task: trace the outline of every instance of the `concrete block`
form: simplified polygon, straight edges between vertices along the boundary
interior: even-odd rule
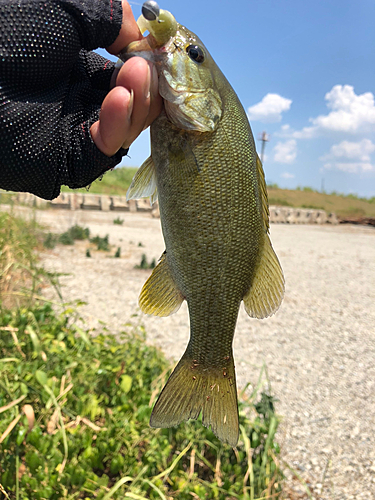
[[[286,212],[285,208],[281,207],[275,207],[275,222],[278,223],[286,223]]]
[[[160,218],[160,213],[159,206],[158,202],[156,202],[152,205],[152,209],[151,213],[153,218]]]
[[[70,193],[60,193],[60,195],[56,198],[50,202],[50,206],[54,208],[63,209],[70,209]]]
[[[135,213],[137,210],[137,201],[135,200],[129,200],[128,204],[129,208],[129,211],[133,213]]]
[[[81,206],[83,202],[83,198],[84,194],[76,192],[72,192],[71,194],[70,192],[70,209],[73,210],[77,210],[81,209]]]
[[[271,223],[275,223],[276,221],[276,217],[275,213],[276,211],[276,207],[272,206],[269,206],[269,219]]]
[[[335,213],[330,213],[328,216],[327,223],[333,224],[335,225],[339,223],[338,219]]]
[[[296,222],[296,212],[294,208],[286,208],[285,211],[285,222],[291,224],[295,224]]]
[[[48,201],[38,197],[35,197],[35,206],[38,208],[43,209],[41,208],[46,208],[48,204]]]
[[[319,224],[324,224],[326,223],[328,218],[326,212],[322,210],[317,210],[316,223]]]
[[[110,211],[111,205],[111,199],[110,197],[105,195],[101,195],[100,199],[101,209],[103,211]]]
[[[116,211],[129,211],[130,209],[129,203],[126,200],[126,196],[121,196],[115,195],[111,197],[111,210]]]
[[[143,199],[136,200],[137,207],[137,211],[141,211],[143,212],[147,211],[147,212],[152,210],[152,207],[149,198],[141,198]]]
[[[308,222],[308,218],[307,213],[308,215],[308,210],[306,209],[296,209],[296,223],[299,224],[307,224]]]
[[[83,194],[83,200],[81,206],[82,210],[101,210],[101,208],[100,195],[88,194]]]

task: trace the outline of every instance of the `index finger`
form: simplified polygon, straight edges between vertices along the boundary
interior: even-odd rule
[[[122,23],[120,31],[118,36],[113,44],[105,49],[110,53],[116,55],[130,43],[134,41],[139,40],[143,38],[138,26],[136,22],[131,8],[129,4],[126,0],[122,0]]]

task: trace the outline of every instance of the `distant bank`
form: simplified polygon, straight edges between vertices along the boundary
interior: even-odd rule
[[[329,194],[315,191],[307,187],[294,190],[288,190],[279,188],[275,185],[267,186],[270,206],[281,207],[287,207],[310,210],[324,210],[328,215],[334,213],[339,219],[350,219],[375,218],[375,196],[370,199],[366,199],[360,198],[354,195],[345,195],[333,193]],[[63,186],[63,193],[88,194],[94,195],[98,194],[110,196],[125,196],[132,179],[137,169],[135,168],[117,168],[112,171],[106,173],[101,179],[96,181],[87,189],[71,190]],[[1,202],[6,202],[7,196],[3,191]],[[122,199],[118,201],[118,210],[124,201]],[[145,199],[141,204],[143,209],[147,203]],[[94,205],[99,203],[99,201],[92,201]]]

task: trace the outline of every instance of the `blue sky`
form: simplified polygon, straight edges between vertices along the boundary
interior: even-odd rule
[[[264,165],[267,183],[276,183],[282,187],[310,186],[319,190],[323,185],[327,192],[357,193],[361,196],[375,196],[375,53],[375,0],[324,0],[244,0],[234,1],[206,0],[186,2],[171,0],[160,0],[160,7],[171,11],[179,22],[185,25],[200,37],[235,90],[248,114],[259,153],[262,144],[256,139],[264,130],[269,134]],[[147,131],[131,147],[129,156],[122,165],[138,166],[149,156],[149,132]],[[131,2],[136,19],[140,15],[141,3]]]

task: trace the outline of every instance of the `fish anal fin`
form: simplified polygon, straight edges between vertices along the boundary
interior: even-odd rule
[[[202,423],[207,427],[211,426],[212,432],[223,442],[233,447],[237,445],[239,431],[238,414],[237,393],[234,364],[232,355],[223,359],[223,366],[219,368],[202,367],[185,353],[168,380],[159,397],[153,409],[150,421],[151,427],[166,428],[176,426],[182,422],[191,419],[197,419],[202,411]]]
[[[265,318],[275,313],[281,304],[284,295],[285,287],[285,283],[283,273],[277,257],[273,249],[268,235],[265,235],[265,242],[262,255],[255,275],[251,287],[243,299],[246,312],[251,317],[260,319]]]
[[[139,304],[143,312],[147,314],[165,317],[175,313],[180,307],[184,299],[184,297],[177,287],[177,286],[171,274],[166,257],[164,252],[158,264],[155,268],[150,276],[145,283],[141,291],[139,299]]]
[[[151,155],[141,166],[137,171],[133,178],[130,186],[127,192],[126,197],[127,201],[134,199],[138,199],[148,197],[150,197],[151,204],[157,200],[156,173],[154,163]]]

